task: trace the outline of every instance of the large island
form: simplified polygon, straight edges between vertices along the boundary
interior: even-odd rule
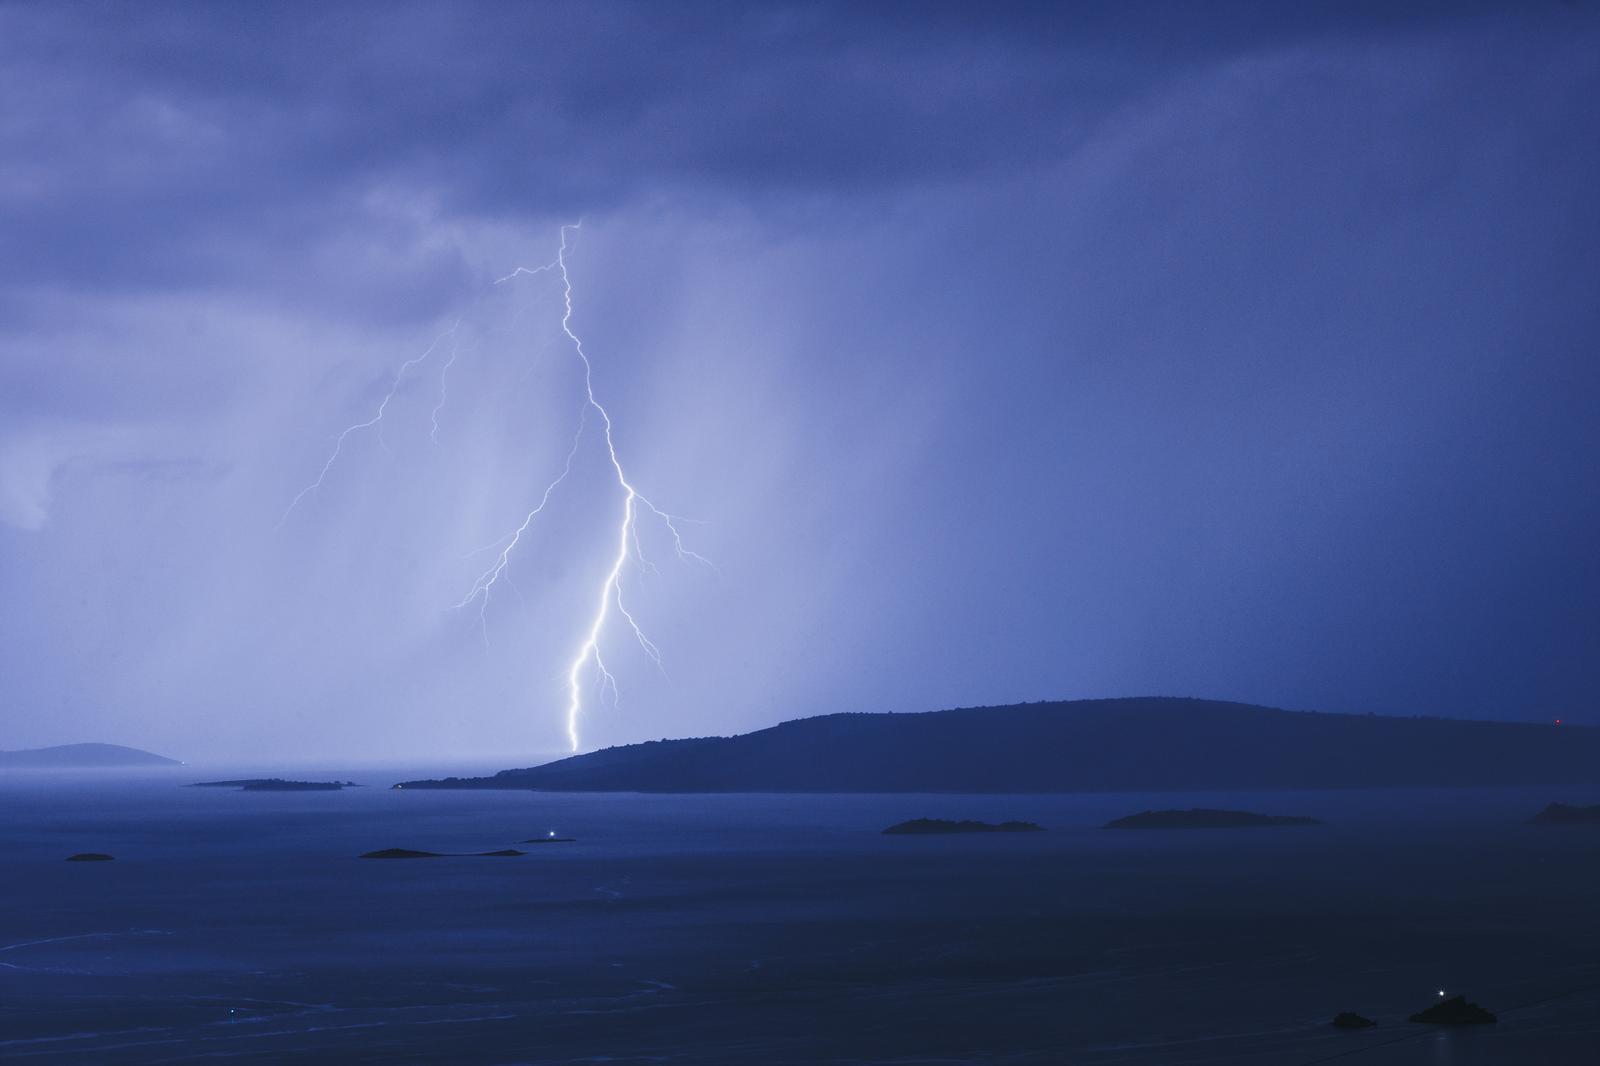
[[[657,741],[611,748],[486,777],[401,782],[400,789],[519,789],[565,791],[711,792],[1048,792],[1574,784],[1600,782],[1600,728],[1434,718],[1296,712],[1251,705],[1194,699],[1137,698],[1025,704],[913,714],[836,714],[798,720],[739,736]]]

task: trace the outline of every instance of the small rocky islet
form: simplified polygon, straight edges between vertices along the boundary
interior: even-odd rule
[[[1415,1023],[1450,1025],[1494,1024],[1498,1021],[1497,1016],[1476,1003],[1470,1002],[1460,995],[1441,1000],[1420,1012],[1410,1015],[1409,1021]]]
[[[1459,995],[1438,1001],[1427,1008],[1408,1016],[1411,1023],[1454,1026],[1498,1023],[1497,1015]],[[1377,1027],[1377,1022],[1356,1012],[1344,1011],[1335,1016],[1331,1023],[1333,1027],[1355,1030]]]
[[[1583,825],[1600,826],[1600,805],[1584,806],[1571,805],[1553,801],[1541,811],[1528,820],[1527,825],[1568,826]]]

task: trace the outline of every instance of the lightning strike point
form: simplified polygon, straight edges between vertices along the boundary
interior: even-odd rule
[[[537,268],[520,267],[496,281],[498,285],[525,275],[552,273],[561,279],[563,306],[561,327],[583,367],[584,398],[578,427],[561,473],[546,487],[539,501],[516,530],[481,551],[504,545],[456,608],[479,602],[479,623],[487,639],[487,605],[495,586],[504,578],[510,557],[536,516],[544,510],[554,490],[569,476],[591,412],[598,418],[607,456],[621,496],[621,512],[614,534],[616,549],[597,589],[594,611],[566,672],[567,702],[564,721],[571,750],[580,751],[579,725],[584,709],[584,680],[592,662],[602,700],[617,706],[619,691],[615,675],[606,667],[601,647],[613,603],[645,655],[666,675],[660,648],[650,639],[623,601],[620,578],[631,556],[645,573],[659,572],[644,554],[637,525],[641,507],[660,520],[672,539],[676,557],[715,569],[710,560],[686,547],[677,523],[688,521],[663,510],[641,494],[629,480],[615,444],[612,417],[595,393],[592,362],[572,324],[574,310],[573,287],[568,265],[572,234],[581,229],[581,222],[562,226],[555,260]]]
[[[602,703],[608,695],[614,707],[620,698],[616,679],[605,663],[601,648],[613,603],[643,652],[665,676],[662,653],[623,602],[621,576],[631,556],[645,574],[660,573],[644,553],[638,527],[641,508],[663,524],[678,559],[717,569],[710,560],[686,547],[678,524],[694,521],[666,512],[641,494],[629,480],[615,444],[611,414],[595,394],[593,364],[572,324],[574,309],[573,286],[568,264],[572,235],[581,228],[582,221],[561,226],[556,259],[537,267],[519,267],[492,282],[497,286],[527,276],[550,274],[560,279],[563,305],[560,327],[582,365],[584,391],[576,430],[560,473],[546,485],[538,501],[513,531],[461,558],[494,552],[491,564],[482,571],[453,611],[478,604],[478,626],[487,649],[489,644],[487,611],[495,589],[502,581],[517,590],[507,573],[512,553],[570,473],[592,415],[598,418],[601,434],[622,506],[614,534],[616,547],[594,597],[595,608],[565,675],[567,694],[565,730],[573,752],[580,750],[579,724],[584,710],[584,679],[592,661]],[[459,317],[451,328],[437,336],[424,352],[401,363],[371,417],[345,427],[337,436],[317,476],[294,495],[274,528],[281,529],[302,501],[320,488],[342,455],[346,441],[360,431],[376,427],[382,445],[382,422],[408,373],[429,360],[447,337],[452,340],[450,352],[439,371],[437,400],[429,414],[429,438],[437,445],[441,413],[447,405],[449,376],[461,352],[458,335],[463,320]]]

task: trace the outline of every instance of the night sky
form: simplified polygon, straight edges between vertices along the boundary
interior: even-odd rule
[[[573,315],[629,477],[716,567],[678,560],[663,524],[645,515],[621,590],[665,668],[614,623],[600,642],[619,689],[614,705],[586,671],[582,746],[749,730],[798,716],[1120,695],[1197,695],[1306,709],[1594,722],[1600,648],[1600,4],[1579,3],[947,5],[0,5],[0,749],[100,739],[193,757],[480,757],[521,765],[564,748],[565,677],[612,555],[621,500],[591,414],[569,476],[519,544],[491,601],[454,606],[557,474],[582,414],[583,370],[562,330],[562,284],[554,272],[495,279],[551,261],[569,222]],[[346,427],[372,419],[399,367],[442,343],[401,377],[381,423],[350,433],[323,482],[278,523]]]

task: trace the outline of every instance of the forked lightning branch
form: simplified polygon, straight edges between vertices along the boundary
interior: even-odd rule
[[[586,690],[597,688],[601,695],[618,700],[618,682],[602,656],[602,641],[615,616],[625,624],[643,652],[659,668],[662,654],[624,602],[622,576],[630,557],[647,569],[638,530],[641,515],[660,522],[670,536],[678,558],[710,566],[709,560],[685,546],[678,523],[684,520],[656,506],[630,480],[614,439],[612,416],[596,394],[593,365],[574,326],[574,295],[568,260],[579,224],[562,225],[556,258],[543,266],[517,269],[494,282],[497,286],[547,274],[560,279],[563,305],[561,329],[583,368],[583,393],[572,438],[560,471],[548,482],[519,525],[484,549],[495,552],[491,564],[480,574],[455,609],[478,605],[479,621],[487,641],[487,607],[525,535],[570,475],[585,434],[598,424],[617,491],[618,515],[607,539],[613,547],[592,599],[593,609],[578,629],[573,655],[566,670],[565,730],[572,750],[578,751]],[[408,374],[418,372],[448,341],[451,349],[438,378],[438,399],[432,411],[430,437],[437,441],[438,418],[446,399],[446,382],[458,350],[454,342],[461,324],[460,319],[421,354],[402,363],[371,416],[342,429],[316,477],[294,496],[277,524],[280,528],[306,497],[321,488],[350,435],[378,427]]]

